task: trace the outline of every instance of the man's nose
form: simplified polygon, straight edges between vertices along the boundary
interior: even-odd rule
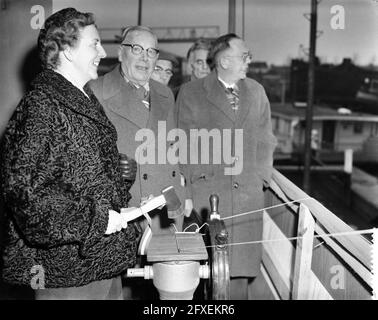
[[[148,59],[147,51],[145,50],[143,50],[140,55],[140,59],[143,61],[147,61]]]

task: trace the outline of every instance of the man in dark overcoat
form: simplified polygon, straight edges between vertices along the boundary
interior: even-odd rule
[[[142,200],[151,195],[158,196],[164,187],[173,186],[183,206],[184,206],[186,196],[183,182],[177,165],[172,165],[167,154],[173,142],[168,143],[166,136],[175,125],[173,118],[174,100],[171,90],[160,83],[151,79],[151,75],[155,67],[159,54],[157,39],[149,27],[136,26],[125,29],[118,51],[118,58],[120,62],[113,70],[91,83],[91,88],[103,106],[108,117],[116,128],[118,135],[117,145],[120,152],[135,160],[137,164],[137,169],[135,181],[130,191],[132,197],[128,206],[139,206]],[[170,223],[175,223],[178,230],[182,229],[183,215],[172,215],[164,209],[151,212],[152,222],[152,230],[153,234],[173,232]]]
[[[185,130],[189,141],[186,146],[188,150],[187,162],[183,167],[193,197],[194,209],[199,213],[209,212],[209,196],[216,193],[219,197],[219,208],[221,219],[264,208],[264,199],[263,186],[270,182],[273,159],[273,152],[276,145],[276,139],[272,133],[270,105],[263,87],[255,81],[246,77],[248,66],[251,61],[251,55],[244,41],[234,34],[228,34],[218,38],[213,44],[208,57],[213,72],[205,78],[190,82],[182,86],[177,99],[176,108],[179,128]],[[248,286],[259,273],[262,254],[261,244],[235,244],[261,240],[262,236],[262,211],[224,220],[229,234],[229,242],[236,245],[229,246],[230,259],[231,299],[248,299]],[[209,144],[204,143],[207,139]]]
[[[118,59],[120,63],[111,71],[90,84],[93,91],[103,107],[108,117],[115,127],[118,134],[117,145],[120,153],[127,156],[127,160],[130,164],[135,160],[137,169],[133,184],[130,190],[131,198],[129,202],[130,207],[137,207],[150,195],[158,196],[165,187],[173,186],[184,208],[185,203],[189,215],[191,211],[189,195],[187,200],[186,190],[184,186],[184,179],[177,164],[171,164],[167,155],[173,147],[173,142],[167,142],[167,136],[175,125],[173,118],[174,106],[174,99],[171,89],[150,78],[159,55],[157,38],[150,28],[143,26],[133,26],[124,30],[121,43],[118,49]],[[157,209],[149,213],[152,219],[152,234],[171,233],[175,231],[171,224],[174,223],[176,228],[181,232],[184,216],[182,211],[178,210],[170,212],[165,206],[162,210]],[[144,282],[134,283],[131,278],[124,282],[124,296],[128,298],[156,298],[156,291],[146,287]]]

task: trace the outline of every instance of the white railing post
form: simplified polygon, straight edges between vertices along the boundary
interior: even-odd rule
[[[344,172],[351,174],[353,169],[353,149],[348,149],[344,150]]]
[[[344,191],[347,204],[350,206],[352,202],[351,187],[352,174],[353,168],[353,149],[346,149],[344,152],[344,178],[345,176],[344,183]]]
[[[301,204],[299,208],[299,218],[297,235],[299,238],[296,243],[295,262],[294,267],[293,290],[292,299],[297,300],[304,300],[309,298],[311,287],[311,268],[313,248],[314,234],[315,222],[307,206]]]

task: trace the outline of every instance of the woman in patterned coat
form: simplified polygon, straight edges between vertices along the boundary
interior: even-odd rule
[[[122,295],[120,274],[135,263],[136,250],[135,231],[133,225],[125,226],[121,221],[120,209],[127,206],[130,186],[122,182],[119,166],[119,156],[116,145],[117,135],[114,126],[110,123],[97,99],[86,84],[89,80],[97,78],[97,69],[100,59],[106,56],[101,44],[92,14],[79,12],[72,8],[61,10],[47,19],[38,39],[40,56],[45,68],[32,83],[32,89],[22,99],[9,123],[1,145],[1,188],[6,208],[6,232],[3,256],[3,281],[30,286],[34,289],[47,289],[35,291],[37,299],[120,299]]]

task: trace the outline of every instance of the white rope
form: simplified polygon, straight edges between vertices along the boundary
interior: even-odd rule
[[[374,228],[373,236],[372,239],[373,245],[371,246],[372,248],[372,277],[371,286],[373,290],[373,294],[372,298],[375,300],[378,300],[378,229]]]
[[[248,244],[259,244],[271,242],[275,242],[288,241],[301,239],[304,237],[302,236],[296,236],[298,237],[293,237],[272,239],[260,240],[244,242],[235,243],[223,244],[220,246],[232,246]],[[318,235],[314,235],[314,238],[335,237],[333,236],[344,236],[362,234],[367,234],[374,233],[375,228],[371,228],[373,229],[358,230],[343,232],[331,233]],[[205,246],[205,248],[219,247],[220,245],[208,245],[210,246]],[[199,248],[190,248],[189,250],[187,249],[181,251],[191,251],[195,249],[201,249]]]
[[[286,202],[272,206],[263,208],[238,214],[232,216],[221,218],[221,220],[225,220],[232,219],[242,216],[255,213],[269,209],[271,209],[293,203],[298,202],[305,200],[311,200],[309,199],[316,200],[312,197],[307,197],[305,198],[299,199],[287,202]]]
[[[372,243],[371,247],[372,251],[372,266],[371,271],[372,275],[371,282],[371,287],[373,291],[372,299],[378,300],[378,230],[376,227],[371,229],[360,230],[356,230],[345,232],[340,232],[317,235],[314,235],[313,238],[335,237],[340,236],[358,235],[367,234],[372,234]],[[290,241],[295,240],[302,239],[304,236],[299,236],[295,237],[288,237],[273,239],[269,239],[234,243],[224,244],[220,246],[226,247],[249,244],[260,244],[272,242]],[[306,200],[316,200],[310,196],[305,198],[299,199],[287,202],[264,208],[242,213],[235,215],[227,217],[221,218],[221,220],[225,220],[237,218],[246,215],[255,213],[266,210],[275,208],[289,204]],[[193,225],[197,227],[194,233],[196,233],[198,233],[205,225],[209,224],[205,222],[199,227],[197,223],[193,223],[186,227],[183,232],[179,232],[174,224],[172,224],[175,230],[175,233],[193,233],[192,232],[185,231]],[[190,252],[203,248],[203,247],[199,248],[181,249],[182,252]],[[206,248],[220,247],[218,245],[209,245],[204,247]],[[323,242],[314,247],[314,249],[324,243]]]
[[[345,232],[330,233],[326,234],[316,235],[312,236],[315,238],[319,238],[341,236],[345,236],[363,234],[373,234],[372,255],[373,273],[374,277],[371,281],[376,285],[372,287],[375,288],[375,296],[378,300],[378,232],[376,228],[371,228],[373,229],[356,230]],[[241,216],[247,215],[266,210],[275,208],[289,204],[306,200],[316,200],[312,197],[305,197],[307,198],[298,199],[264,208],[251,211],[227,217],[221,218],[221,220],[225,220],[237,218]],[[303,236],[298,236],[296,237],[289,237],[274,239],[269,239],[252,241],[235,243],[231,243],[222,245],[223,246],[233,246],[249,244],[259,244],[271,242],[289,241],[296,240],[303,238]],[[205,225],[209,224],[205,222],[199,228],[198,224],[194,223],[185,228],[183,232],[179,232],[174,224],[172,224],[175,230],[175,233],[194,233],[186,231],[188,228],[194,225],[197,226],[195,233],[198,233]],[[203,248],[195,248],[185,249],[182,251],[190,251]],[[218,245],[209,245],[204,247],[209,248],[220,246]]]
[[[197,223],[193,223],[191,224],[184,229],[183,232],[186,232],[188,228],[190,228],[192,226],[196,226],[197,227],[195,231],[196,231],[197,233],[200,228],[198,224]]]

